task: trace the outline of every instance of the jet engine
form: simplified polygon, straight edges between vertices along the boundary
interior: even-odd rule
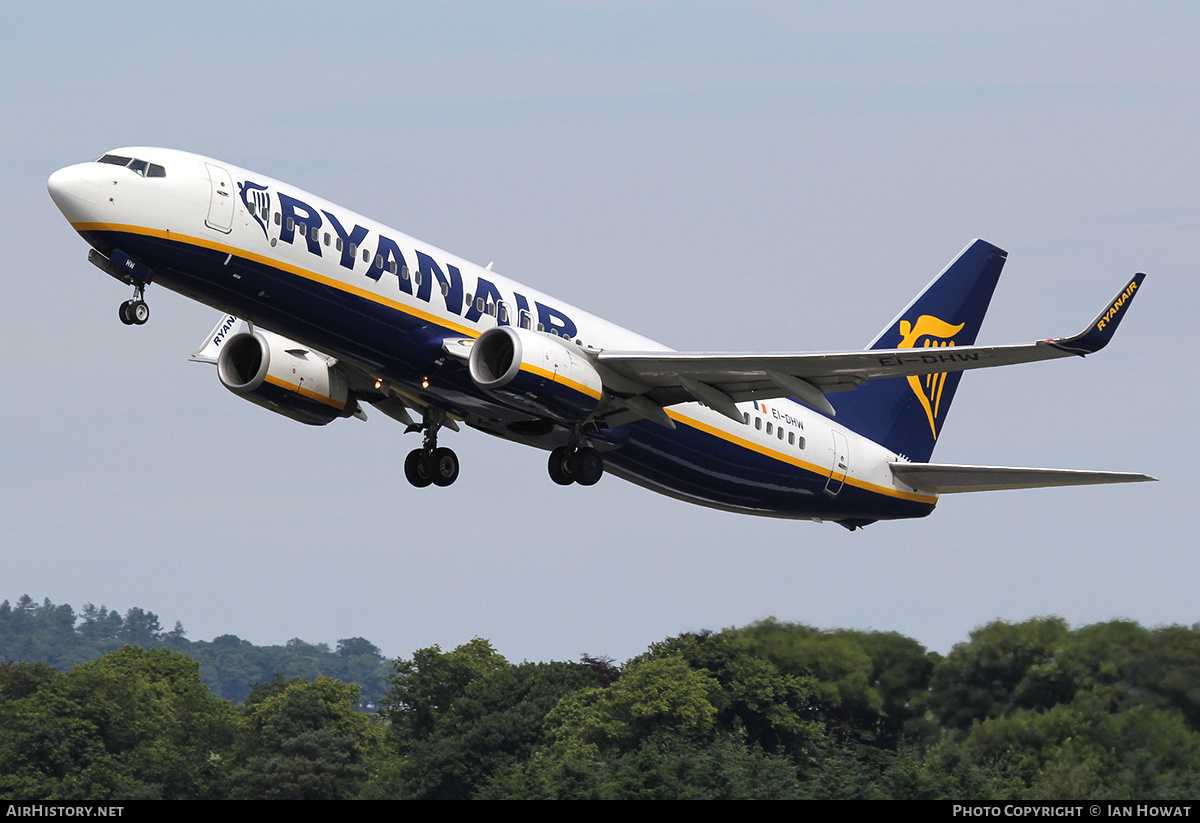
[[[220,352],[217,364],[220,382],[233,393],[279,414],[309,425],[326,425],[335,418],[351,416],[357,409],[357,402],[349,392],[344,377],[322,356],[294,342],[269,332],[239,333],[226,340]]]
[[[564,422],[582,422],[592,415],[604,399],[603,383],[599,374],[587,355],[573,343],[548,334],[510,326],[501,326],[484,331],[474,343],[469,356],[469,371],[472,379],[479,388],[511,406],[538,416]]]

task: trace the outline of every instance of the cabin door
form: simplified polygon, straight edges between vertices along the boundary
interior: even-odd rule
[[[836,430],[831,430],[833,443],[832,452],[832,463],[831,472],[824,491],[831,497],[836,497],[844,484],[848,469],[848,441],[844,434]]]
[[[232,227],[235,204],[234,185],[228,172],[224,168],[209,163],[205,163],[211,187],[209,211],[205,223],[208,227],[224,233],[229,233]]]

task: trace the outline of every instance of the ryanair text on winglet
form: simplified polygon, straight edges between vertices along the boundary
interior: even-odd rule
[[[1108,309],[1100,317],[1096,326],[1097,331],[1103,330],[1106,324],[1116,316],[1137,288],[1138,283],[1136,280],[1131,282]]]

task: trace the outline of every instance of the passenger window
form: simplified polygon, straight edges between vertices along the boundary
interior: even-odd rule
[[[794,432],[788,432],[788,441],[790,445],[795,445],[795,436]]]
[[[476,310],[481,313],[485,311],[485,301],[481,296],[476,299]]]
[[[362,251],[363,261],[368,263],[370,260],[370,254],[369,250],[364,248]]]
[[[750,416],[748,412],[743,413],[743,420],[744,424],[748,425],[749,424]]]
[[[377,254],[375,258],[374,267],[382,269],[384,265],[382,255]]]
[[[352,243],[349,246],[349,253],[352,258],[357,252],[357,248],[356,244]]]
[[[343,239],[340,237],[338,237],[335,244],[335,247],[338,252],[341,252],[343,249]]]
[[[499,309],[499,318],[501,322],[506,323],[508,322],[508,314],[506,306],[501,305]]]
[[[275,213],[274,218],[274,222],[277,226],[282,224],[281,223],[281,213]]]
[[[318,240],[319,232],[318,228],[315,225],[311,230],[311,238],[314,242]]]
[[[391,274],[395,275],[398,274],[398,270],[399,268],[397,262],[393,260],[390,264],[389,269]]]
[[[330,246],[331,242],[331,236],[327,231],[323,236],[323,242],[326,247]]]
[[[779,429],[778,427],[777,433],[778,439],[782,441],[784,438],[784,430],[781,426]]]
[[[545,328],[544,324],[539,322],[537,325],[537,331],[540,332],[544,332]]]
[[[289,217],[287,221],[287,229],[290,233],[290,231],[294,231],[295,227],[295,223],[292,217]]]
[[[763,421],[760,417],[755,417],[755,430],[761,430]]]
[[[805,449],[806,445],[806,440],[804,436],[800,436],[798,439],[798,446],[800,450]]]
[[[766,433],[769,435],[773,433],[773,425],[769,420],[766,424]]]
[[[444,296],[448,296],[449,290],[449,285],[443,282],[440,285],[441,294]]]

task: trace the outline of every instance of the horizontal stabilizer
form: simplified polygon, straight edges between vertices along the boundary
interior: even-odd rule
[[[888,464],[898,479],[916,489],[942,494],[1009,489],[1032,488],[1152,481],[1157,479],[1144,474],[1096,471],[919,463],[893,462]]]

